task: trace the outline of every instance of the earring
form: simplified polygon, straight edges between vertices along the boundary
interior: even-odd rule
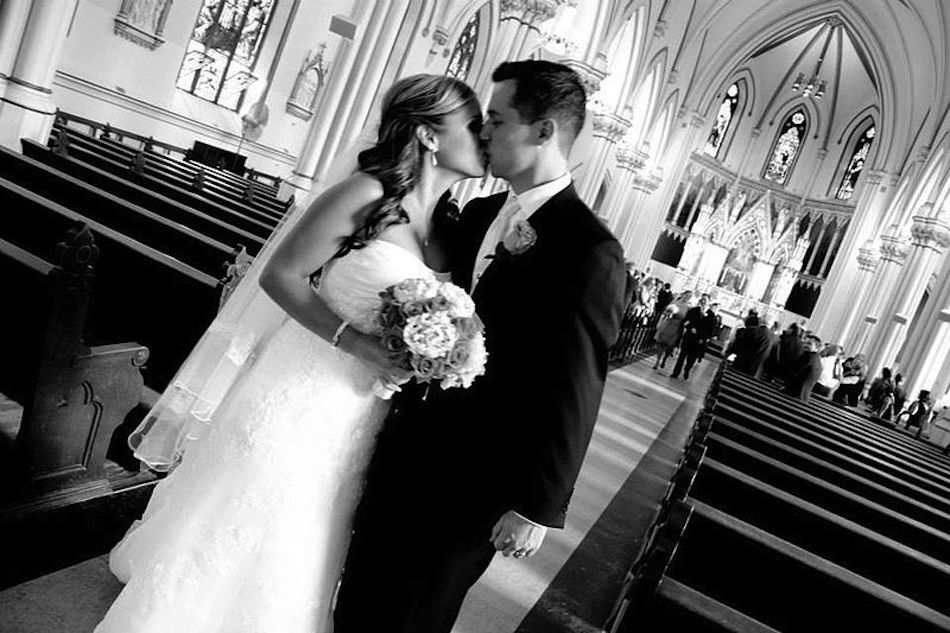
[[[438,166],[437,152],[436,151],[432,151],[430,155],[431,164],[434,168]]]

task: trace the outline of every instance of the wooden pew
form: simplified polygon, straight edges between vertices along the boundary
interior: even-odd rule
[[[238,209],[210,200],[187,187],[181,187],[145,173],[119,155],[95,151],[85,147],[80,143],[71,143],[67,145],[60,145],[52,150],[96,167],[120,178],[124,178],[173,200],[213,217],[222,219],[235,213],[249,221],[247,226],[231,222],[236,226],[253,232],[265,238],[276,226],[279,221],[272,216],[246,207]]]
[[[130,206],[141,208],[168,221],[225,245],[230,253],[244,247],[251,255],[257,255],[271,227],[258,227],[236,214],[230,214],[220,218],[208,215],[97,168],[68,157],[56,155],[37,143],[23,139],[24,157],[8,152],[0,155],[1,161],[23,171],[33,168],[37,172],[43,171],[37,164],[45,165],[46,173],[52,172],[51,178],[76,181],[126,202]],[[239,227],[243,225],[250,229],[256,229],[256,234]],[[27,163],[22,166],[17,166],[16,161]]]
[[[0,238],[49,261],[54,257],[54,248],[49,242],[49,234],[64,234],[78,222],[86,223],[94,234],[101,256],[101,265],[93,283],[95,300],[88,314],[86,341],[92,345],[117,340],[136,340],[152,351],[145,373],[146,384],[159,391],[163,389],[216,314],[219,301],[219,283],[216,278],[100,223],[46,199],[20,186],[0,178]]]
[[[193,165],[204,166],[190,159],[191,150],[158,140],[151,137],[113,127],[107,123],[102,123],[57,109],[54,126],[80,130],[88,136],[113,139],[130,145],[134,145],[135,149],[143,149]],[[258,171],[252,168],[246,169],[243,176],[227,170],[214,168],[214,171],[218,177],[240,184],[254,182],[263,193],[276,198],[282,179]]]
[[[94,187],[32,159],[18,155],[0,147],[0,168],[7,179],[33,191],[43,191],[45,198],[64,205],[88,218],[102,223],[137,241],[155,248],[176,259],[212,276],[222,276],[229,260],[233,261],[236,252],[234,248],[210,238],[195,230],[138,206],[124,201],[109,192]]]
[[[190,175],[161,165],[161,158],[114,143],[109,144],[105,142],[61,129],[58,137],[50,137],[50,147],[61,153],[65,152],[102,167],[95,157],[103,158],[112,163],[123,165],[122,173],[137,177],[148,176],[147,183],[157,182],[176,187],[210,203],[227,208],[246,216],[268,223],[278,223],[287,208],[282,205],[276,209],[249,203],[236,195],[231,196],[221,192],[213,185],[201,171]]]
[[[7,441],[0,479],[0,507],[18,503],[37,503],[40,497],[46,505],[90,496],[110,489],[105,476],[105,458],[113,432],[139,400],[143,384],[141,368],[149,357],[148,349],[134,342],[87,347],[83,337],[99,252],[90,229],[76,222],[60,242],[48,236],[60,233],[52,230],[46,232],[48,246],[41,256],[5,239],[0,239],[0,277],[4,282],[4,292],[16,298],[16,307],[4,314],[4,352],[0,365],[0,390],[24,406],[19,427],[2,429]],[[55,263],[46,258],[55,252]]]

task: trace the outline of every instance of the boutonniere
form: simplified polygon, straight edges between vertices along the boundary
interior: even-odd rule
[[[518,220],[514,224],[510,232],[504,238],[502,242],[504,247],[510,254],[515,256],[524,254],[536,244],[538,238],[537,233],[527,220]]]

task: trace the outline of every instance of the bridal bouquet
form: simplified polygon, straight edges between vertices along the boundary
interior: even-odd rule
[[[487,357],[482,325],[475,312],[474,302],[466,292],[456,285],[425,278],[403,280],[380,293],[383,301],[379,314],[383,342],[402,367],[411,372],[418,382],[430,383],[437,381],[443,389],[455,387],[470,387],[476,377],[484,374]]]

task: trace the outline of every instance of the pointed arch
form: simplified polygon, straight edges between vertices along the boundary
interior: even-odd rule
[[[627,137],[637,147],[644,139],[644,131],[652,119],[657,108],[660,93],[664,82],[667,49],[663,48],[650,62],[648,71],[634,93],[629,103],[631,125]]]
[[[722,161],[725,157],[746,110],[746,105],[749,98],[749,85],[744,77],[740,77],[731,83],[722,93],[722,99],[709,133],[706,138],[702,151],[707,154]]]
[[[627,20],[606,48],[607,52],[607,75],[602,83],[596,99],[602,102],[606,109],[611,112],[620,112],[625,104],[625,100],[631,91],[630,84],[638,74],[646,45],[645,8],[641,8],[629,16]]]
[[[650,127],[652,132],[648,140],[652,162],[656,164],[656,159],[662,154],[669,139],[678,105],[679,89],[670,94],[667,98]]]
[[[770,181],[777,185],[783,186],[787,183],[802,152],[801,151],[808,134],[810,125],[807,108],[801,105],[791,111],[783,120],[776,133],[762,173],[762,179]]]
[[[447,72],[452,68],[452,63],[460,47],[464,43],[466,32],[470,29],[473,22],[477,22],[477,32],[470,60],[464,77],[458,77],[473,86],[480,86],[487,80],[486,74],[492,70],[486,68],[486,63],[498,23],[498,19],[491,0],[472,0],[456,15],[448,30],[449,36],[448,42],[454,42],[448,61]]]
[[[859,177],[870,160],[870,153],[873,146],[876,131],[875,120],[872,116],[866,115],[852,122],[850,138],[843,148],[829,187],[828,195],[837,199],[846,201],[851,199]]]

